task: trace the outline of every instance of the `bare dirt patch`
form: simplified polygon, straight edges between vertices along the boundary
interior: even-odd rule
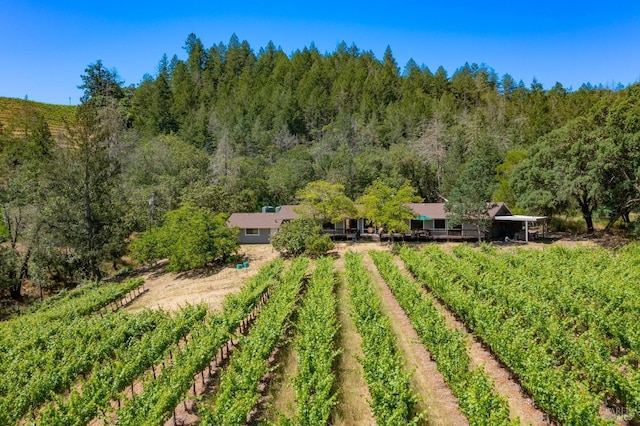
[[[276,258],[278,254],[271,245],[241,245],[240,254],[250,266],[237,271],[235,265],[226,265],[222,267],[206,268],[185,273],[177,273],[165,271],[163,263],[140,275],[145,281],[145,287],[148,291],[128,306],[125,311],[131,313],[139,312],[146,308],[174,310],[187,304],[205,303],[212,309],[217,310],[221,309],[223,301],[226,295],[239,291],[240,286],[250,277],[256,274],[261,266]]]

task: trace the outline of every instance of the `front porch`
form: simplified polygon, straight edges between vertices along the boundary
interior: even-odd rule
[[[379,236],[381,240],[417,241],[415,242],[422,241],[426,242],[433,241],[477,241],[480,239],[486,239],[483,231],[475,229],[467,229],[460,228],[456,229],[416,229],[403,233],[384,233]]]

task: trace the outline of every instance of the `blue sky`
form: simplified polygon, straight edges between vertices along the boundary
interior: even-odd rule
[[[100,58],[108,68],[115,68],[126,84],[138,84],[145,73],[153,74],[162,55],[185,57],[183,46],[189,33],[194,32],[207,48],[220,41],[227,43],[233,32],[257,51],[271,40],[289,54],[313,43],[322,52],[332,52],[341,40],[372,52],[380,59],[388,44],[401,70],[410,58],[434,71],[442,64],[450,75],[466,62],[489,65],[501,76],[507,73],[529,85],[535,76],[547,90],[557,82],[577,90],[585,82],[609,85],[620,83],[626,85],[640,80],[640,3],[634,0],[599,2],[580,1],[494,2],[438,1],[406,2],[344,1],[306,2],[302,1],[270,2],[239,1],[179,2],[125,2],[0,0],[0,95],[60,104],[77,103],[81,93],[77,88],[85,68]]]

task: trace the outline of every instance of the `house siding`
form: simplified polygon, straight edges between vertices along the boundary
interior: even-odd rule
[[[259,229],[259,234],[253,235],[246,235],[246,229],[240,229],[239,238],[241,244],[266,244],[270,243],[270,237],[271,229]]]

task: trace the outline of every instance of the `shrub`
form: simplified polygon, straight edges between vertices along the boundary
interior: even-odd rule
[[[210,262],[220,258],[224,260],[236,252],[239,246],[238,230],[229,228],[226,224],[227,217],[222,214],[211,213],[192,204],[188,203],[176,210],[171,211],[166,214],[162,226],[142,233],[129,245],[133,259],[147,263],[152,262],[160,258],[166,257],[170,260],[167,269],[173,271],[184,271],[203,266]]]
[[[330,238],[328,234],[321,234],[319,235],[312,235],[306,238],[305,243],[305,251],[308,255],[313,256],[320,256],[325,254],[334,248],[334,245]]]
[[[329,235],[321,235],[321,228],[309,220],[303,218],[299,218],[283,224],[280,230],[271,239],[271,243],[275,249],[285,256],[298,256],[305,252],[311,255],[320,255],[325,253],[333,248],[333,244],[330,240]]]
[[[0,242],[3,242],[9,239],[9,233],[8,229],[6,225],[3,221],[0,221]]]
[[[16,284],[16,266],[18,259],[15,251],[8,247],[0,246],[0,289],[4,288],[8,288]]]
[[[578,219],[564,218],[553,216],[550,221],[550,230],[557,232],[569,232],[575,234],[586,233],[586,225],[583,219]]]

